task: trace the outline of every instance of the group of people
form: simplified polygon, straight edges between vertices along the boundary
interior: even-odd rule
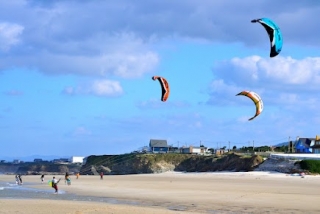
[[[55,189],[55,194],[59,193],[58,192],[58,183],[60,182],[61,178],[57,179],[56,180],[55,175],[52,180],[48,182],[51,182],[51,187]],[[65,184],[67,185],[71,185],[71,180],[70,176],[67,171],[65,175]],[[21,175],[16,175],[16,181],[18,184],[22,184],[22,182]],[[43,173],[40,178],[41,179],[41,183],[44,183],[44,179],[45,175]],[[102,171],[100,174],[100,179],[103,180],[104,173]],[[75,176],[76,174],[76,179],[78,179],[80,175],[80,173],[76,173]]]
[[[58,192],[58,183],[60,182],[61,178],[57,179],[54,176],[51,182],[52,189],[53,187],[55,190],[55,194],[59,193]],[[66,171],[65,178],[65,184],[70,185],[71,185],[71,180],[70,176]],[[77,175],[77,180],[79,176],[80,175]],[[42,175],[41,178],[42,180]]]
[[[55,193],[58,193],[58,183],[60,182],[61,178],[60,179],[56,179],[54,176],[53,179],[51,182],[52,188],[53,188],[55,189]],[[71,179],[69,174],[67,173],[69,172],[66,172],[65,177],[65,184],[70,185],[71,185]],[[78,179],[80,174],[78,172],[76,175],[77,180]]]
[[[54,176],[53,179],[51,181],[51,185],[55,190],[56,195],[58,192],[58,183],[60,182],[61,178],[60,179],[56,179]],[[65,184],[70,185],[71,185],[71,180],[70,176],[66,171],[65,178]],[[16,184],[21,185],[22,185],[22,179],[20,174],[19,174],[15,176]],[[41,179],[41,183],[44,183],[44,179],[45,175],[43,173],[40,178]],[[104,173],[102,171],[100,174],[100,179],[103,180]],[[76,179],[78,179],[80,175],[80,173],[76,173]]]
[[[58,180],[54,177],[53,178],[51,181],[48,182],[51,182],[51,187],[55,189],[55,194],[59,193],[58,192],[58,183],[60,182],[61,178]],[[45,175],[43,173],[40,178],[41,179],[41,183],[44,183],[44,179]]]

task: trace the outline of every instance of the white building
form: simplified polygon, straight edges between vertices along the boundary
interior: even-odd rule
[[[181,153],[193,154],[197,154],[202,155],[209,153],[208,148],[203,146],[198,147],[194,146],[189,146],[191,147],[185,147],[181,148]]]
[[[70,163],[83,163],[83,161],[85,157],[76,156],[72,156],[70,159]]]

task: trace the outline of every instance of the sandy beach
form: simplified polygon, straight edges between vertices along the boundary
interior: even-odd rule
[[[46,183],[52,176],[46,175],[44,185],[40,181],[40,176],[23,176],[24,186],[40,191],[33,194],[33,198],[9,198],[0,194],[0,213],[74,213],[78,214],[101,213],[206,213],[320,213],[320,207],[318,203],[320,199],[320,176],[307,175],[303,178],[298,175],[289,175],[272,172],[230,172],[208,173],[187,173],[169,172],[160,174],[117,175],[104,176],[102,181],[99,176],[89,176],[81,175],[78,180],[73,175],[71,186],[66,185],[62,175],[57,177],[62,179],[59,185],[60,194],[53,194],[54,190]],[[14,175],[0,175],[0,182],[9,182],[14,183]],[[48,196],[44,197],[44,190]]]

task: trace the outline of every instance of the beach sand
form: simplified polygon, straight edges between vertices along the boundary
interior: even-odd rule
[[[41,191],[37,193],[40,197],[31,199],[16,199],[0,198],[0,213],[73,213],[77,214],[98,213],[178,213],[282,213],[320,213],[320,176],[307,175],[303,178],[297,175],[293,176],[274,172],[230,172],[208,173],[184,173],[170,172],[159,174],[119,175],[106,175],[102,181],[99,176],[89,176],[81,175],[78,180],[72,175],[72,182],[70,186],[64,184],[63,175],[55,177],[62,178],[58,188],[63,194],[53,194],[54,190],[46,183],[41,185],[40,176],[23,176],[23,181],[30,187],[49,192],[50,197],[41,198]],[[14,175],[0,175],[0,182],[14,182]],[[81,202],[76,196],[81,196],[89,199]],[[52,179],[52,176],[46,175],[45,180]],[[106,197],[107,201],[98,201]]]

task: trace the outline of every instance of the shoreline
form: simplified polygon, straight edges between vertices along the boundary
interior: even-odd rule
[[[49,200],[53,203],[58,204],[62,201],[81,204],[92,203],[96,203],[96,206],[107,206],[126,207],[129,209],[127,213],[132,209],[156,209],[161,209],[162,212],[203,213],[268,213],[272,212],[277,213],[319,213],[320,209],[317,204],[320,197],[317,190],[320,188],[320,176],[307,175],[303,178],[298,175],[291,175],[275,172],[261,172],[254,171],[250,172],[212,172],[190,173],[171,172],[156,174],[114,175],[105,176],[101,181],[99,176],[81,175],[77,180],[75,176],[71,176],[72,182],[70,186],[64,184],[63,178],[59,184],[59,189],[65,193],[54,195],[54,190],[48,186],[47,181],[53,176],[45,176],[45,184],[40,184],[40,176],[32,176],[34,175],[23,176],[23,180],[29,187],[39,191],[36,195],[39,203],[48,203],[41,200]],[[5,182],[13,182],[14,176],[4,175],[0,175],[0,181]],[[44,192],[48,192],[46,198],[44,198]],[[4,199],[8,201],[17,199]],[[0,198],[2,202],[1,193],[0,189]],[[23,201],[28,199],[18,199]]]

